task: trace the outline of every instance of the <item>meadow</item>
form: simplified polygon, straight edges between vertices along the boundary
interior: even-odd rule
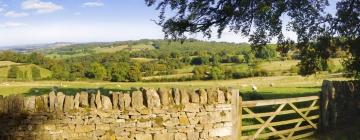
[[[146,87],[150,87],[155,88],[162,87],[173,88],[171,87],[184,88],[192,88],[194,89],[204,87],[202,88],[223,87],[231,87],[238,88],[245,99],[248,100],[253,99],[255,95],[265,99],[280,98],[295,97],[311,95],[315,95],[319,93],[321,89],[321,84],[324,79],[337,80],[346,80],[346,78],[325,76],[321,77],[312,76],[308,77],[294,76],[274,76],[272,77],[261,77],[247,78],[236,80],[223,80],[201,81],[179,82],[115,82],[93,81],[76,81],[72,82],[60,81],[49,81],[17,82],[2,82],[0,85],[0,94],[5,96],[14,94],[33,95],[47,94],[55,87],[59,88],[59,90],[67,94],[74,94],[79,91],[92,89],[95,90],[99,89],[105,94],[111,91],[127,91],[133,88]],[[254,84],[258,89],[257,93],[253,93],[252,88]]]

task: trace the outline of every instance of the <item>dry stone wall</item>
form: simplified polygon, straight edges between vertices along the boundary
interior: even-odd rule
[[[321,102],[320,108],[321,110],[321,128],[325,131],[335,128],[339,125],[350,124],[356,119],[360,118],[360,81],[329,81],[325,80],[322,85]]]
[[[14,96],[0,97],[0,139],[80,139],[78,140],[87,139],[153,140],[181,140],[212,139],[231,139],[232,128],[231,107],[232,92],[227,89],[199,89],[195,90],[174,88],[172,89],[162,88],[158,89],[146,88],[141,88],[140,90],[127,93],[113,92],[110,96],[102,95],[100,92],[94,93],[81,92],[74,95],[66,95],[60,92],[56,93],[52,92],[46,95],[36,96]]]

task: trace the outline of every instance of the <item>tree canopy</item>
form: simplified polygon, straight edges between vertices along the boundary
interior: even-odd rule
[[[144,0],[148,6],[156,6],[156,9],[160,11],[159,18],[156,23],[162,26],[165,38],[180,39],[185,39],[187,35],[201,32],[205,37],[211,37],[212,31],[215,29],[219,38],[224,30],[228,30],[249,37],[253,51],[261,51],[263,47],[275,37],[282,38],[282,28],[286,26],[288,30],[295,32],[297,35],[296,46],[301,52],[301,61],[300,65],[303,69],[300,73],[304,75],[312,74],[326,66],[326,62],[336,47],[346,50],[350,55],[345,64],[348,72],[359,78],[360,76],[360,46],[360,28],[360,0],[345,0],[337,1],[336,6],[336,14],[332,15],[325,10],[329,4],[328,0],[226,0]],[[287,46],[284,43],[293,41],[280,41],[282,46]],[[284,17],[290,21],[284,26]]]

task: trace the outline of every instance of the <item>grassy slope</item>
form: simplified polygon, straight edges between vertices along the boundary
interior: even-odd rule
[[[14,65],[20,65],[17,67],[19,67],[21,71],[26,72],[27,72],[30,79],[32,78],[31,72],[31,68],[34,66],[40,68],[40,73],[42,78],[46,78],[51,76],[51,71],[48,70],[40,67],[36,65],[32,64],[27,64],[21,65],[18,63],[12,63],[8,61],[0,61],[0,64],[11,64],[9,65],[4,67],[0,67],[0,80],[6,80],[6,79],[8,75],[8,70],[11,68],[7,66]]]

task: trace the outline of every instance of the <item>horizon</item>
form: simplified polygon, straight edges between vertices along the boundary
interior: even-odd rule
[[[164,39],[164,35],[161,27],[155,24],[152,20],[158,20],[158,11],[155,10],[155,7],[147,7],[143,0],[124,0],[120,1],[110,0],[87,0],[71,1],[49,0],[14,0],[8,1],[0,0],[0,32],[2,40],[0,42],[0,48],[16,46],[43,44],[50,44],[58,42],[73,42],[77,43],[100,42],[109,42],[133,40],[148,39]],[[204,41],[210,41],[236,43],[248,43],[248,38],[225,30],[221,38],[217,38],[216,33],[212,33],[212,38],[204,38],[202,34],[189,35],[189,38],[193,38]],[[289,20],[284,17],[284,23],[283,32],[286,37],[296,40],[296,34],[290,31],[285,31],[285,26]],[[327,11],[333,14],[335,0],[330,0],[330,5]],[[275,39],[270,42],[274,43]]]

